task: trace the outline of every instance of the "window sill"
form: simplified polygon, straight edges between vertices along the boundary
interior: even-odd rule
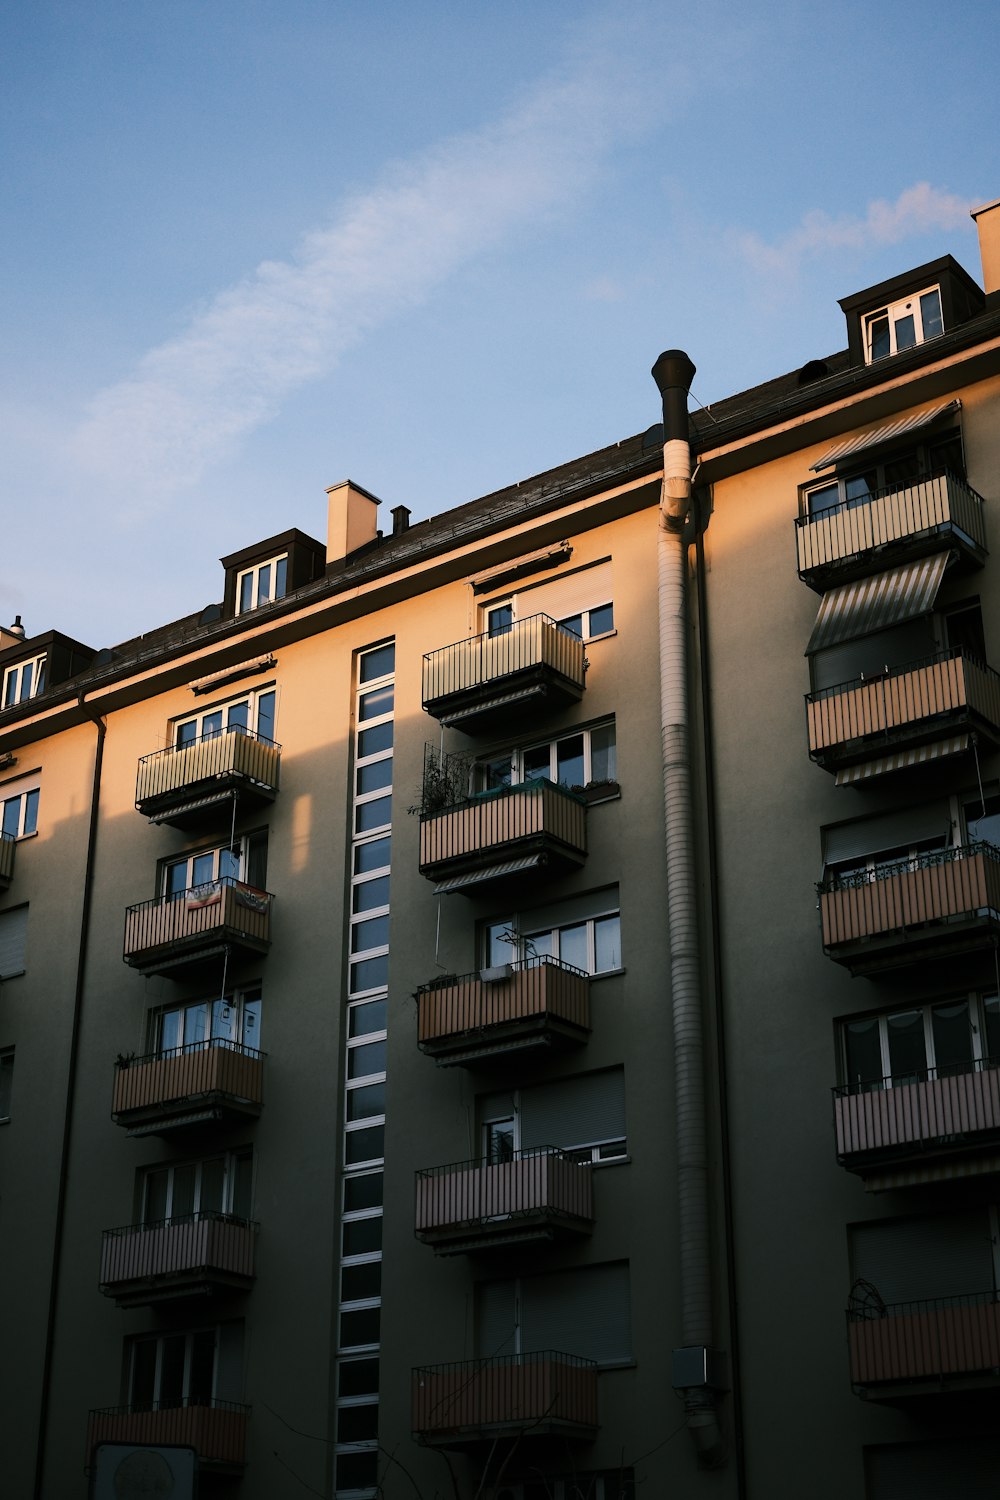
[[[593,982],[623,975],[628,971],[623,967],[604,971],[592,974],[588,978]]]
[[[591,1170],[602,1170],[631,1164],[632,1158],[630,1154],[626,1154],[618,1157],[603,1159],[589,1163]]]
[[[617,629],[613,629],[600,634],[588,637],[584,643],[587,646],[598,641],[602,641],[613,638],[618,634]]]

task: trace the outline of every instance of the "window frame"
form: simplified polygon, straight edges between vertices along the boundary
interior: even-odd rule
[[[884,303],[872,310],[861,314],[861,334],[866,366],[931,341],[944,333],[942,300],[940,283],[933,283],[889,303]],[[932,294],[937,295],[937,320],[940,326],[933,332],[925,334],[923,299]],[[872,328],[876,321],[885,320],[889,348],[877,354],[873,352]],[[906,319],[895,316],[901,312],[914,318],[914,339],[900,348],[896,331]]]
[[[844,1017],[837,1023],[838,1067],[844,1089],[861,1092],[877,1092],[941,1077],[960,1076],[965,1073],[979,1071],[992,1064],[1000,1065],[1000,1056],[993,1058],[987,1049],[988,1031],[987,1006],[990,1001],[996,1002],[1000,1021],[1000,996],[995,990],[982,990],[924,1000],[879,1011]],[[967,1064],[942,1066],[937,1063],[933,1021],[935,1009],[967,1003],[971,1058]],[[889,1022],[895,1017],[921,1013],[924,1054],[923,1066],[906,1072],[892,1072]],[[847,1051],[849,1030],[854,1025],[873,1021],[877,1023],[881,1071],[880,1077],[868,1079],[850,1077]]]
[[[0,690],[0,711],[13,708],[38,696],[46,690],[46,674],[47,652],[43,652],[33,657],[25,658],[4,668],[2,686]],[[25,671],[30,669],[30,682],[28,692],[23,691]],[[12,682],[16,684],[12,693],[9,686]]]
[[[194,1222],[203,1213],[216,1213],[241,1223],[249,1223],[252,1217],[254,1163],[252,1147],[244,1146],[196,1158],[163,1161],[140,1169],[136,1186],[137,1223],[145,1227],[166,1223]],[[208,1164],[222,1162],[222,1207],[209,1209],[202,1207],[202,1196],[205,1189],[204,1169]],[[191,1208],[175,1215],[172,1210],[177,1174],[192,1168],[194,1172]],[[149,1193],[152,1180],[165,1172],[167,1180],[165,1203],[168,1211],[161,1217],[149,1217]],[[250,1163],[248,1213],[236,1214],[233,1206],[237,1191],[241,1163]]]
[[[486,791],[525,785],[530,781],[547,780],[566,789],[605,785],[618,786],[616,717],[612,715],[585,725],[575,727],[551,738],[513,747],[476,761],[473,774],[476,791]],[[584,781],[570,783],[559,780],[559,746],[580,737]],[[612,730],[612,741],[604,753],[609,753],[613,775],[595,780],[593,776],[593,736],[608,729]],[[535,772],[525,776],[525,758],[548,749],[549,764],[547,777]],[[509,768],[506,776],[496,771],[506,760]]]
[[[806,523],[818,521],[840,511],[851,510],[870,503],[883,495],[946,475],[967,484],[963,429],[960,425],[955,425],[920,440],[873,455],[873,449],[858,455],[856,462],[825,476],[802,484],[799,489],[799,517]],[[915,476],[906,483],[901,484],[891,477],[890,471],[908,463],[915,464]],[[813,511],[811,503],[814,497],[824,492],[836,490],[836,498]],[[859,481],[865,485],[865,493],[850,494],[851,486]],[[958,458],[956,463],[947,462],[948,458]]]
[[[228,994],[203,1000],[193,1000],[157,1009],[149,1012],[148,1029],[148,1042],[151,1055],[168,1056],[196,1046],[207,1047],[214,1043],[259,1052],[262,1006],[262,985],[258,983],[242,986]],[[188,1042],[182,1041],[171,1046],[163,1046],[163,1030],[165,1018],[175,1015],[181,1017],[180,1036],[184,1036],[187,1029],[187,1012],[205,1011],[208,1024],[208,1034]],[[234,1010],[232,1035],[215,1032],[217,1006]],[[248,1041],[247,1036],[252,1027],[255,1032],[254,1041]],[[254,1011],[248,1008],[255,1004]]]
[[[219,1326],[213,1325],[206,1328],[183,1330],[163,1330],[155,1334],[139,1335],[128,1340],[126,1387],[129,1407],[137,1409],[158,1409],[166,1402],[173,1402],[175,1398],[162,1396],[164,1354],[167,1341],[182,1339],[184,1343],[184,1366],[181,1384],[182,1388],[176,1399],[177,1407],[214,1401],[217,1397],[219,1366]],[[207,1397],[191,1391],[195,1339],[211,1334],[213,1341],[211,1392]],[[151,1403],[140,1401],[135,1394],[136,1352],[139,1345],[154,1344],[155,1354]]]
[[[232,845],[226,843],[189,851],[160,862],[157,875],[158,895],[165,900],[179,899],[185,892],[214,884],[229,878],[262,894],[267,894],[265,886],[253,886],[246,878],[252,840],[259,839],[264,849],[266,865],[267,839],[267,828],[259,828],[239,833]],[[183,865],[187,867],[186,884],[172,889],[170,871]],[[196,861],[202,860],[212,858],[212,872],[193,879]],[[237,873],[224,869],[223,861],[225,856],[235,858]]]
[[[171,748],[179,750],[208,739],[214,739],[229,733],[250,733],[265,743],[276,744],[275,737],[259,734],[260,703],[270,696],[273,700],[272,725],[276,731],[278,701],[277,686],[273,682],[258,689],[250,690],[221,702],[205,706],[194,712],[179,717],[171,721],[169,735]],[[232,710],[245,704],[247,708],[247,725],[223,723],[216,729],[205,730],[204,722],[215,714],[227,717]],[[182,733],[188,725],[197,725],[196,733],[182,740]]]
[[[0,786],[0,831],[10,834],[16,841],[35,836],[37,832],[37,825],[40,796],[40,784],[35,781],[8,795],[4,794],[18,783],[9,783],[5,786]],[[16,827],[12,829],[7,827],[9,819],[8,806],[18,802]]]
[[[237,572],[235,582],[235,612],[237,616],[250,613],[259,608],[286,597],[288,576],[289,553],[285,551],[255,563]],[[273,569],[274,590],[264,599],[260,599],[260,584],[261,576],[266,569]],[[250,590],[250,602],[243,604],[244,583],[247,579],[252,580]],[[282,562],[285,568],[278,577]]]
[[[615,890],[615,899],[606,911],[598,911],[586,916],[576,916],[567,921],[549,926],[531,927],[531,911],[488,921],[482,927],[481,946],[483,966],[489,968],[503,963],[541,961],[549,956],[574,968],[581,968],[560,956],[561,941],[558,934],[580,927],[586,927],[587,956],[590,967],[580,970],[592,979],[624,972],[621,936],[621,917],[620,898]],[[620,963],[612,968],[597,970],[596,965],[596,926],[599,922],[617,920],[617,943]],[[552,947],[544,952],[533,951],[535,939],[552,934],[555,938]],[[501,957],[503,946],[512,950],[508,958]]]

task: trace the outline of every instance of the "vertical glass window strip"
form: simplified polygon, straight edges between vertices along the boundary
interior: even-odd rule
[[[350,893],[348,917],[348,1000],[345,1019],[344,1137],[339,1285],[338,1350],[334,1484],[337,1496],[375,1497],[378,1477],[378,1374],[382,1265],[382,1208],[387,1032],[387,994],[390,930],[390,881],[395,645],[389,642],[359,654],[355,706]]]

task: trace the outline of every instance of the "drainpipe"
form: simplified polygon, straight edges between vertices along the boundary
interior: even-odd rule
[[[700,1465],[714,1468],[726,1460],[714,1389],[713,1311],[707,1168],[703,1025],[689,734],[688,671],[688,549],[699,529],[693,512],[687,400],[695,368],[685,352],[672,349],[660,355],[651,371],[662,396],[664,451],[658,535],[658,611],[661,729],[667,871],[667,931],[670,959],[674,1053],[682,1348],[674,1351],[673,1385],[683,1403]]]

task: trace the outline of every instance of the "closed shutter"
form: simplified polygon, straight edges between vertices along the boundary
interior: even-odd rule
[[[618,887],[614,886],[522,913],[519,919],[520,930],[526,936],[581,922],[602,915],[617,912],[620,904]]]
[[[865,1493],[869,1500],[954,1500],[995,1500],[1000,1492],[1000,1444],[979,1439],[963,1439],[951,1442],[870,1448],[865,1455],[866,1484]]]
[[[829,828],[823,831],[824,855],[826,865],[900,847],[907,847],[927,839],[939,837],[951,840],[951,817],[948,802],[933,801],[918,806],[901,809],[873,818]]]
[[[927,657],[935,651],[935,641],[930,621],[927,617],[892,630],[880,632],[817,652],[811,657],[811,682],[813,692],[856,681],[860,678],[881,675],[886,667],[894,669]]]
[[[626,1134],[624,1072],[622,1067],[571,1078],[522,1091],[520,1103],[520,1145],[527,1149],[548,1145],[567,1148],[608,1140],[624,1139]]]
[[[993,1289],[993,1268],[989,1218],[985,1209],[909,1220],[881,1222],[858,1226],[851,1235],[852,1274],[873,1283],[886,1305],[988,1293]]]
[[[0,914],[0,979],[13,976],[24,971],[28,913],[29,906],[25,905]]]
[[[624,1262],[523,1279],[521,1283],[522,1347],[525,1353],[551,1350],[607,1363],[631,1359],[629,1266]]]
[[[516,1317],[515,1282],[510,1279],[505,1281],[480,1283],[476,1289],[477,1321],[477,1350],[480,1358],[491,1358],[514,1354],[516,1350]]]
[[[588,609],[613,601],[612,564],[608,561],[546,582],[518,593],[516,612],[519,620],[542,612],[556,620],[567,618]]]

